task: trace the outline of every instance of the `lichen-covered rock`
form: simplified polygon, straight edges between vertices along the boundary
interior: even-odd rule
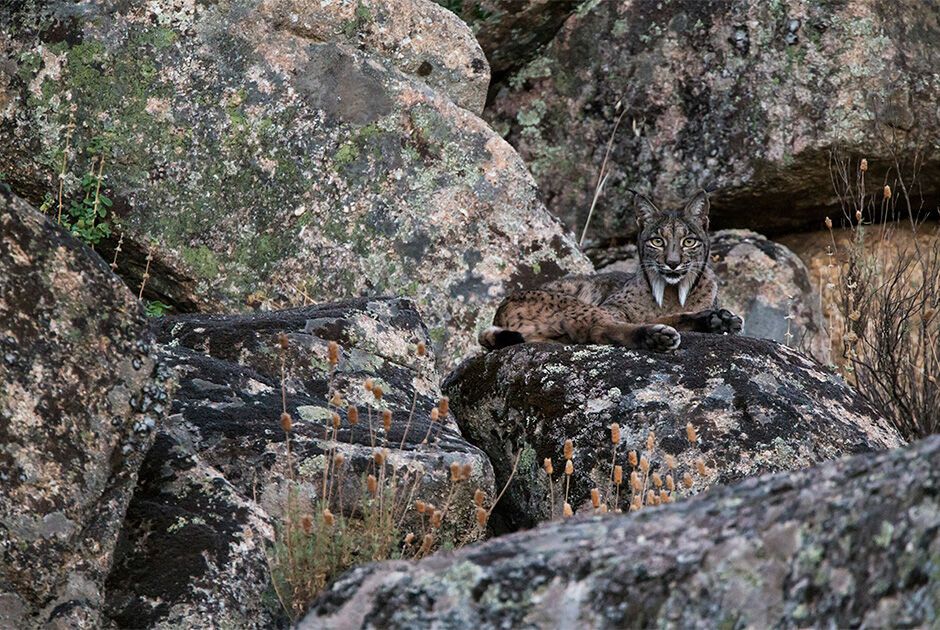
[[[47,624],[51,627],[100,627],[101,590],[111,562],[113,548],[143,457],[152,442],[155,427],[170,406],[153,354],[153,342],[137,300],[99,257],[0,185],[0,554],[0,627],[28,628]]]
[[[596,486],[609,501],[612,454],[610,424],[619,423],[623,435],[616,460],[629,475],[628,450],[644,451],[649,431],[656,433],[656,448],[650,468],[665,476],[665,453],[676,457],[679,473],[691,470],[695,459],[702,458],[708,470],[704,478],[696,474],[696,489],[715,483],[726,483],[762,473],[803,467],[844,455],[894,447],[903,443],[897,432],[836,376],[797,352],[767,340],[683,332],[681,347],[674,353],[633,352],[616,347],[524,344],[468,359],[444,383],[463,435],[486,452],[494,466],[498,486],[508,478],[515,453],[522,452],[516,476],[497,509],[511,528],[526,527],[550,517],[552,505],[557,513],[563,501],[563,442],[572,438],[574,445],[574,473],[571,477],[569,501],[576,510]],[[542,459],[551,457],[555,466],[554,504]],[[692,446],[687,439],[686,423],[698,429],[698,443]],[[629,486],[620,493],[620,505],[629,504]]]
[[[500,78],[506,73],[522,66],[538,52],[540,47],[550,41],[566,19],[581,3],[577,0],[436,0],[441,4],[452,9],[470,25],[489,62],[494,76]]]
[[[473,492],[480,487],[491,502],[495,495],[493,470],[484,453],[461,438],[451,414],[432,424],[428,414],[441,398],[432,355],[416,356],[415,344],[428,341],[427,332],[411,300],[393,299],[356,300],[343,303],[242,316],[184,316],[160,319],[155,328],[168,362],[179,374],[179,384],[170,416],[156,448],[162,449],[147,464],[140,500],[131,504],[120,566],[111,579],[110,609],[121,625],[137,616],[155,625],[264,627],[273,613],[264,613],[263,601],[276,602],[267,571],[259,575],[257,551],[261,543],[246,534],[255,522],[257,537],[269,536],[269,525],[282,522],[288,490],[287,445],[280,419],[283,403],[292,417],[290,459],[303,505],[311,505],[321,496],[325,454],[331,450],[346,457],[340,475],[333,476],[333,511],[354,514],[361,506],[363,477],[370,472],[375,448],[388,447],[388,474],[395,470],[412,497],[442,507],[451,499],[443,536],[459,541],[481,535],[474,531]],[[333,441],[329,387],[342,395],[341,426]],[[471,465],[471,478],[451,488],[449,468],[452,462]],[[329,376],[328,341],[337,341],[343,349],[333,376]],[[164,548],[187,549],[185,562],[170,563],[161,555]],[[411,503],[398,496],[405,506],[402,530],[417,524]],[[380,403],[363,386],[368,378],[384,391]],[[357,405],[359,424],[350,426],[346,404]],[[392,410],[391,431],[384,432],[381,410]],[[218,594],[202,586],[219,581],[225,586]],[[289,347],[281,354],[278,333],[286,334]],[[150,567],[161,574],[158,580],[149,574]],[[176,523],[183,505],[185,522]],[[285,360],[282,392],[282,356]]]
[[[468,27],[451,12],[428,0],[340,0],[333,2],[311,2],[304,0],[264,0],[263,11],[277,27],[314,40],[344,43],[366,50],[391,62],[394,66],[448,96],[458,105],[478,114],[483,111],[490,79],[489,66],[483,51]]]
[[[575,519],[500,538],[450,555],[439,554],[416,564],[393,562],[358,568],[345,575],[315,602],[300,628],[474,628],[541,627],[614,628],[667,627],[695,628],[932,627],[940,616],[940,502],[940,437],[932,437],[909,448],[829,463],[813,469],[753,479],[675,504],[635,514]]]
[[[629,188],[652,192],[656,198],[682,198],[700,186],[712,191],[712,226],[750,228],[767,234],[820,223],[826,208],[840,210],[830,179],[830,150],[846,150],[867,157],[873,173],[889,171],[894,155],[907,156],[924,147],[920,177],[929,208],[940,195],[940,152],[935,141],[940,132],[935,96],[940,92],[940,46],[940,8],[920,0],[831,2],[765,2],[761,0],[734,0],[726,2],[588,2],[568,19],[545,51],[508,79],[492,103],[488,117],[528,162],[550,210],[579,232],[585,223],[606,149],[619,116],[623,113],[608,162],[609,176],[594,213],[589,234],[598,239],[635,234]]]
[[[273,535],[270,517],[195,453],[189,435],[173,426],[159,434],[140,471],[140,483],[131,502],[115,553],[115,563],[107,582],[107,614],[120,628],[267,628],[287,626],[270,589],[270,574],[264,548]]]
[[[443,364],[449,365],[474,345],[477,331],[488,324],[499,298],[511,289],[590,267],[538,199],[535,184],[517,153],[479,118],[408,74],[377,52],[305,37],[275,10],[280,5],[251,0],[196,3],[160,0],[144,3],[101,2],[80,4],[58,0],[0,5],[0,22],[11,25],[0,43],[0,169],[13,188],[36,203],[57,189],[63,151],[67,145],[66,199],[80,192],[77,177],[87,172],[98,155],[104,155],[104,189],[113,200],[114,233],[125,235],[116,271],[137,288],[151,254],[145,297],[158,298],[179,311],[268,309],[370,294],[405,294],[418,300]],[[111,237],[98,248],[110,257],[115,243]]]
[[[819,294],[804,263],[786,247],[749,230],[722,230],[711,235],[711,264],[719,281],[719,304],[743,317],[745,324],[743,335],[774,340],[799,349],[824,365],[830,363],[830,339],[820,303]],[[590,252],[600,271],[635,271],[638,265],[635,245]]]

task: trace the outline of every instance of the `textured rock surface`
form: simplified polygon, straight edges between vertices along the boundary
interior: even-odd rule
[[[533,627],[633,628],[648,627],[932,627],[940,616],[940,500],[940,437],[933,437],[906,449],[829,463],[814,469],[749,480],[680,503],[635,514],[576,519],[501,538],[449,555],[437,555],[417,564],[387,563],[355,569],[339,580],[315,604],[300,628]]]
[[[549,42],[567,18],[581,3],[577,0],[436,0],[441,4],[450,8],[464,19],[471,27],[490,64],[494,79],[498,80],[504,74],[521,66],[537,53],[540,47]]]
[[[720,283],[719,298],[721,306],[730,309],[745,319],[744,335],[774,340],[799,349],[824,365],[830,362],[829,336],[820,304],[818,289],[812,282],[807,269],[801,259],[786,247],[751,231],[743,230],[722,230],[711,235],[711,263]],[[601,271],[635,271],[637,267],[636,246],[630,246],[596,250],[590,254]]]
[[[145,467],[142,494],[130,506],[123,556],[111,580],[110,608],[119,624],[138,618],[149,624],[211,626],[264,627],[277,607],[267,586],[268,572],[259,568],[259,542],[248,533],[253,527],[257,536],[269,536],[268,521],[283,516],[286,494],[286,446],[281,425],[281,364],[276,335],[282,332],[288,335],[285,388],[287,409],[294,418],[290,452],[304,501],[320,497],[324,454],[331,446],[346,456],[340,496],[348,514],[358,508],[363,476],[368,473],[373,451],[368,418],[371,410],[376,445],[390,445],[389,462],[402,476],[421,480],[413,497],[444,506],[449,489],[449,466],[453,461],[473,466],[471,480],[457,485],[444,529],[447,536],[463,539],[473,523],[472,494],[479,486],[491,500],[495,493],[492,468],[483,453],[460,438],[451,415],[429,427],[429,411],[441,397],[432,356],[416,357],[414,344],[428,337],[412,301],[404,299],[361,299],[344,303],[244,316],[185,316],[161,319],[156,334],[181,381],[167,425]],[[351,428],[345,411],[336,443],[324,437],[329,423],[327,341],[336,340],[344,348],[332,387],[359,410],[359,423]],[[381,405],[362,386],[369,377],[385,391]],[[393,426],[386,436],[380,417],[381,408],[393,410]],[[181,562],[166,563],[165,548],[186,550]],[[411,404],[417,409],[405,435]],[[220,592],[204,586],[218,582],[225,585]],[[430,444],[420,444],[430,432]]]
[[[512,288],[590,267],[539,202],[534,182],[515,151],[478,118],[380,56],[345,44],[308,39],[282,27],[271,6],[256,0],[229,0],[206,4],[159,0],[143,4],[28,2],[0,8],[0,21],[11,26],[1,44],[4,104],[0,112],[0,169],[15,190],[37,202],[56,188],[65,132],[72,106],[77,125],[69,145],[69,173],[87,172],[92,152],[106,154],[106,189],[114,200],[117,230],[126,235],[117,270],[138,287],[147,250],[154,250],[147,293],[183,311],[287,306],[361,295],[404,294],[417,299],[446,366],[474,344],[476,330],[488,324],[499,297]],[[76,192],[75,176],[66,177],[66,196]]]
[[[627,450],[642,448],[651,429],[659,437],[651,468],[663,473],[664,453],[672,453],[686,471],[695,459],[702,456],[710,472],[697,486],[729,482],[762,473],[802,467],[843,455],[893,447],[902,443],[898,433],[835,375],[796,352],[770,341],[739,337],[683,333],[681,348],[671,354],[624,350],[616,347],[525,344],[468,359],[443,384],[464,435],[487,453],[494,466],[498,487],[508,476],[515,452],[523,451],[516,477],[497,510],[511,528],[529,526],[551,515],[549,484],[541,466],[545,457],[554,459],[556,495],[563,491],[562,448],[565,439],[573,439],[575,471],[571,478],[570,502],[577,510],[594,486],[607,492],[612,460],[609,425],[618,421],[624,438],[616,459],[628,473]],[[698,429],[699,445],[693,448],[686,439],[685,423],[690,422]],[[553,504],[558,512],[562,500],[556,496]]]
[[[940,64],[940,9],[935,2],[862,0],[850,2],[764,2],[760,0],[733,0],[725,2],[663,2],[632,0],[621,2],[590,2],[569,19],[544,52],[510,78],[495,99],[488,117],[528,162],[550,209],[571,228],[583,228],[607,145],[620,111],[626,111],[613,145],[609,178],[593,219],[591,236],[602,239],[635,233],[627,188],[652,191],[657,198],[684,196],[700,186],[713,192],[712,227],[750,228],[769,234],[798,226],[819,225],[828,208],[837,207],[829,175],[829,149],[842,147],[866,156],[874,172],[883,172],[892,160],[884,139],[890,139],[900,156],[910,156],[909,146],[925,146],[924,191],[931,209],[939,194],[940,153],[936,144],[940,126],[936,103],[940,80],[935,70]]]
[[[101,588],[108,572],[118,531],[135,484],[137,470],[152,441],[154,428],[168,407],[166,392],[158,379],[151,338],[140,305],[101,259],[0,185],[0,485],[0,627],[27,628],[47,623],[63,627],[100,627]]]
[[[391,62],[394,66],[448,96],[458,105],[478,114],[483,111],[490,79],[489,66],[482,50],[468,27],[451,12],[427,0],[341,0],[334,2],[311,2],[303,0],[264,0],[264,13],[272,17],[276,27],[309,39],[343,43],[374,53]]]

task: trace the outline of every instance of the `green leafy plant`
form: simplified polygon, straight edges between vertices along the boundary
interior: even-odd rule
[[[158,300],[151,300],[146,303],[145,310],[147,317],[161,317],[167,314],[173,307]]]
[[[92,247],[111,234],[111,227],[107,219],[109,211],[112,206],[112,201],[101,192],[104,158],[100,159],[97,175],[90,172],[82,177],[81,188],[84,194],[81,200],[72,200],[67,216],[63,218],[63,224],[77,237]]]

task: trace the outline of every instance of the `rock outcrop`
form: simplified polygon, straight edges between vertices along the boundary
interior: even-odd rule
[[[649,431],[656,433],[656,449],[651,458],[651,470],[666,476],[665,455],[672,454],[678,462],[676,477],[693,468],[696,459],[703,459],[708,472],[703,476],[695,474],[695,491],[716,483],[723,484],[763,473],[805,467],[843,455],[891,448],[903,443],[897,432],[839,378],[801,354],[773,342],[743,337],[683,333],[681,347],[673,353],[656,353],[605,346],[568,346],[527,343],[468,359],[444,383],[463,435],[486,452],[493,464],[498,487],[508,479],[516,453],[522,452],[515,477],[496,511],[511,530],[532,525],[560,511],[565,487],[563,445],[567,438],[574,442],[574,472],[571,476],[569,502],[577,511],[595,486],[609,503],[612,452],[610,424],[619,423],[623,437],[615,461],[629,474],[628,450],[644,451]],[[554,465],[554,499],[542,463],[550,457]],[[685,425],[690,422],[698,433],[697,445],[688,443]],[[621,507],[630,502],[628,485],[618,494]]]
[[[334,475],[333,510],[350,515],[360,509],[365,474],[370,473],[375,447],[388,447],[389,475],[393,469],[414,498],[442,507],[451,499],[442,534],[456,540],[473,539],[473,492],[480,487],[491,502],[495,494],[492,468],[484,453],[461,438],[450,413],[433,423],[428,414],[441,397],[432,355],[416,355],[416,343],[429,343],[427,332],[411,300],[393,298],[356,301],[243,316],[184,316],[159,319],[155,329],[168,363],[179,373],[179,389],[173,401],[171,415],[143,469],[141,487],[129,509],[122,550],[110,579],[109,606],[119,624],[263,627],[280,619],[264,557],[264,545],[270,545],[271,526],[283,523],[289,480],[285,435],[280,422],[283,403],[293,418],[290,459],[301,500],[311,505],[321,497],[324,466],[328,453],[341,453],[346,458],[340,475]],[[470,479],[451,487],[449,468],[453,462],[471,467]],[[343,350],[332,376],[328,362],[328,341],[338,341]],[[403,529],[417,524],[413,507],[403,501]],[[328,405],[330,387],[344,399],[340,409]],[[363,386],[367,379],[384,391],[380,401]],[[340,411],[341,425],[334,441],[331,411]],[[351,426],[346,405],[358,406],[358,424]],[[386,433],[381,415],[383,409],[392,410],[391,428]],[[167,550],[179,550],[179,562],[167,562]],[[289,343],[283,355],[277,339],[282,332]]]
[[[749,230],[722,230],[711,234],[711,264],[719,281],[719,304],[743,317],[745,323],[744,334],[752,337],[770,339],[801,350],[824,365],[828,365],[831,359],[829,334],[820,304],[818,283],[814,283],[806,266],[796,254],[786,247]],[[636,271],[638,264],[635,245],[589,251],[600,271]]]
[[[341,578],[315,604],[299,628],[416,628],[576,627],[597,628],[656,627],[930,627],[940,616],[940,582],[936,560],[940,553],[940,437],[932,437],[909,448],[833,462],[816,468],[755,479],[671,505],[635,514],[572,519],[501,538],[449,555],[441,554],[416,564],[386,563],[357,568]]]
[[[48,627],[101,628],[102,589],[122,520],[135,485],[138,468],[152,442],[155,429],[170,404],[155,358],[152,338],[137,300],[99,257],[0,185],[0,555],[0,626],[12,628]]]
[[[66,146],[65,199],[80,193],[79,177],[105,160],[103,188],[113,200],[113,235],[98,248],[111,256],[117,235],[125,236],[116,271],[136,288],[150,261],[146,297],[163,301],[179,312],[281,308],[363,295],[402,294],[418,300],[442,364],[448,366],[475,344],[476,332],[488,323],[499,297],[512,289],[591,267],[540,203],[533,180],[516,152],[480,119],[422,81],[422,63],[432,66],[430,77],[445,75],[449,58],[430,56],[417,63],[440,24],[425,18],[441,10],[426,0],[414,0],[395,17],[379,4],[358,3],[350,31],[322,41],[314,25],[323,11],[342,23],[348,5],[249,0],[181,4],[171,0],[113,6],[107,3],[73,4],[61,0],[0,6],[0,23],[14,25],[0,44],[0,169],[15,191],[37,203],[56,191]],[[452,78],[439,87],[464,103],[456,88],[479,92],[481,79],[469,79],[475,55],[466,41],[457,49]],[[413,31],[407,44],[392,42],[404,27]],[[467,28],[447,14],[447,29]]]
[[[608,143],[621,116],[608,164],[609,175],[592,220],[589,235],[601,240],[635,234],[629,188],[653,193],[656,199],[682,198],[701,186],[713,192],[712,227],[750,228],[769,235],[796,228],[820,225],[825,215],[841,215],[830,177],[830,151],[844,150],[868,159],[871,173],[869,193],[879,189],[897,154],[906,177],[913,171],[906,160],[924,148],[918,166],[927,208],[934,208],[940,192],[940,156],[934,140],[940,133],[936,104],[940,81],[935,71],[940,64],[940,8],[918,0],[790,3],[760,1],[654,3],[632,0],[588,3],[570,17],[543,52],[504,82],[486,115],[522,155],[536,177],[549,209],[579,233],[584,226]]]

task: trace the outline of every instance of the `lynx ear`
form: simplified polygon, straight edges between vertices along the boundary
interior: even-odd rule
[[[646,223],[652,220],[653,216],[661,212],[646,196],[632,190],[634,197],[634,209],[637,222],[641,228]]]
[[[706,191],[700,189],[687,203],[684,209],[684,213],[685,217],[701,224],[703,229],[707,230],[709,222],[708,213],[710,207]]]

